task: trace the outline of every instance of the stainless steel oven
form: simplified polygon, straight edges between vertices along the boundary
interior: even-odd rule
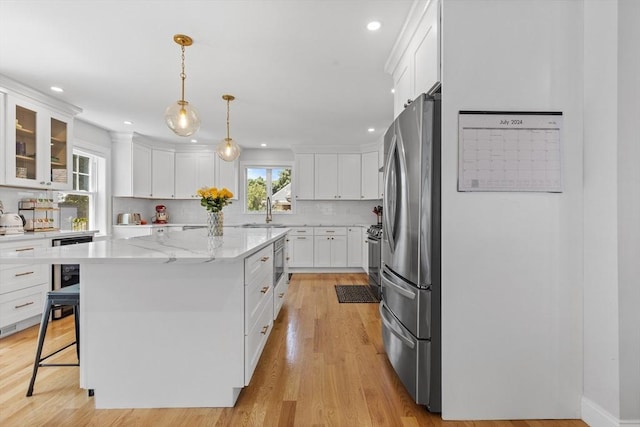
[[[274,248],[274,286],[277,286],[279,282],[283,276],[285,272],[284,248],[285,248],[286,237],[283,237],[275,241]]]
[[[55,290],[80,283],[80,268],[78,264],[57,264],[52,266],[52,288]],[[69,245],[92,242],[94,237],[90,235],[88,236],[80,236],[55,239],[52,240],[52,246],[62,246]],[[59,319],[73,313],[73,307],[64,307],[53,311],[52,319]]]
[[[381,236],[382,230],[381,226],[376,224],[371,226],[367,231],[368,255],[368,267],[369,283],[370,289],[379,300],[381,297],[381,284],[380,280],[381,262]]]

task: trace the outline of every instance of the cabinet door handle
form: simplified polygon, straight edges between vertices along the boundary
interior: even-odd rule
[[[14,250],[17,252],[21,252],[26,251],[33,250],[36,248],[32,247],[28,247],[30,248],[23,248]]]
[[[269,256],[265,256],[260,259],[261,262],[265,262],[269,260],[270,257]]]
[[[287,262],[289,259],[290,261],[290,257],[286,257]]]
[[[45,182],[43,181],[40,182],[41,185],[45,185]]]
[[[28,306],[34,304],[34,302],[32,301],[30,302],[29,302],[19,305],[14,306],[15,310],[16,309]]]
[[[267,332],[269,328],[269,325],[264,325],[266,326],[263,326],[261,331],[260,333],[264,335],[266,335]]]
[[[285,294],[284,293],[280,293],[279,296],[279,298],[283,298]]]
[[[29,271],[31,272],[17,273],[15,275],[15,277],[25,276],[27,275],[34,274],[34,272],[33,271]]]
[[[266,294],[270,288],[270,286],[266,286],[262,288],[260,292],[264,294]]]

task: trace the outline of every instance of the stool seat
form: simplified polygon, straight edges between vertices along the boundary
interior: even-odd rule
[[[78,284],[47,292],[39,331],[37,351],[35,358],[33,371],[29,386],[27,393],[27,397],[32,396],[37,372],[39,367],[60,366],[79,366],[79,313],[80,291],[80,285]],[[42,357],[42,352],[48,324],[51,312],[62,306],[72,306],[74,311],[75,331],[75,341],[68,344],[44,357]],[[78,363],[58,363],[44,364],[43,361],[65,349],[75,344]]]

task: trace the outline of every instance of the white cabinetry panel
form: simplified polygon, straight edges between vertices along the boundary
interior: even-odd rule
[[[154,149],[152,151],[152,197],[166,199],[174,198],[174,194],[175,180],[174,176],[175,162],[174,151]]]
[[[379,199],[379,191],[378,187],[379,181],[378,151],[363,153],[362,156],[362,176],[361,180],[362,194],[362,199]]]
[[[151,179],[152,171],[152,153],[150,148],[139,144],[133,144],[132,149],[132,167],[129,175],[131,179],[132,195],[135,197],[147,198],[152,197],[152,183]],[[125,171],[122,173],[126,174],[129,172]],[[113,166],[117,168],[117,164]]]
[[[314,154],[295,154],[295,170],[293,180],[294,180],[295,196],[296,200],[303,200],[314,199],[315,164],[314,159]]]
[[[231,162],[224,161],[216,155],[215,158],[215,186],[219,188],[226,188],[233,193],[233,199],[238,200],[238,187],[239,177],[238,173],[239,169],[238,164],[238,160]]]
[[[175,197],[179,199],[187,199],[198,198],[196,191],[200,188],[213,186],[215,177],[214,170],[214,158],[215,154],[212,152],[175,152]]]
[[[349,227],[347,230],[347,266],[350,267],[361,267],[362,263],[362,257],[363,253],[362,246],[362,227]]]

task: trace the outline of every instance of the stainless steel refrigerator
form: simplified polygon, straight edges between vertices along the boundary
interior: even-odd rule
[[[420,95],[399,115],[385,134],[384,143],[385,156],[384,177],[381,290],[382,298],[380,309],[384,345],[389,360],[406,388],[418,404],[425,405],[431,412],[441,412],[441,319],[440,216],[441,99],[440,88],[437,84],[429,93]]]

